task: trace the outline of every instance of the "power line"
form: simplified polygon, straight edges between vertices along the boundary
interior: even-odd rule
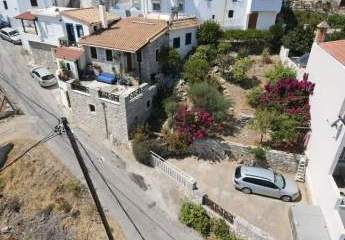
[[[92,180],[90,176],[87,168],[79,150],[76,140],[73,133],[68,125],[68,122],[66,118],[62,118],[62,123],[66,132],[68,138],[72,147],[79,164],[87,184],[94,201],[105,229],[109,240],[113,240],[112,232],[108,222],[102,206],[99,199],[95,188],[94,187]]]
[[[132,224],[135,229],[141,238],[142,240],[146,240],[142,233],[141,232],[138,227],[130,216],[127,211],[124,207],[119,199],[116,195],[112,188],[110,186],[107,180],[97,167],[92,160],[90,155],[89,154],[86,149],[81,142],[77,139],[77,140],[87,156],[89,160],[101,178],[103,182],[104,182],[108,189],[119,205],[129,220]]]
[[[57,125],[54,130],[50,132],[47,136],[41,139],[32,145],[28,148],[21,154],[18,156],[12,161],[8,164],[2,168],[0,169],[0,173],[1,173],[14,164],[29,152],[33,149],[39,145],[48,141],[56,136],[61,134],[61,132],[58,132],[59,128]]]
[[[112,187],[114,188],[120,193],[130,202],[143,214],[151,221],[155,224],[171,238],[171,239],[176,240],[176,238],[175,238],[168,232],[158,223],[148,215],[138,206],[120,190],[113,184],[109,182],[99,169],[95,164],[91,157],[86,148],[77,137],[76,139],[79,144],[84,151],[91,164],[93,165],[95,169],[102,179],[103,181],[106,185],[110,192],[120,205],[121,206],[122,206]],[[126,215],[128,214],[124,208],[123,210],[125,211]],[[132,219],[132,223],[133,221],[134,226],[136,226]],[[128,216],[130,220],[131,220],[131,218]]]

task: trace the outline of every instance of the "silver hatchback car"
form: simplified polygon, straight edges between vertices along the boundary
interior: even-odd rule
[[[300,193],[297,184],[293,181],[286,178],[282,175],[271,170],[262,168],[254,167],[242,166],[238,166],[235,171],[233,182],[236,189],[238,189],[247,194],[254,193],[268,196],[280,199],[287,202],[295,201],[300,195]]]

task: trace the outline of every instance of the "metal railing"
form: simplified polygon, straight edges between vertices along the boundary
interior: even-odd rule
[[[196,189],[196,181],[190,176],[185,173],[184,172],[173,165],[165,161],[166,160],[155,153],[151,151],[151,163],[153,167],[160,169],[163,173],[167,175],[176,181],[176,182],[189,190],[193,190]]]
[[[218,204],[212,200],[206,195],[203,198],[203,205],[205,205],[209,207],[212,210],[218,214],[230,223],[233,225],[235,216],[223,208]]]
[[[117,102],[121,101],[119,99],[119,95],[114,94],[107,92],[105,92],[101,90],[99,90],[98,93],[98,97],[101,98],[116,102]]]
[[[71,89],[74,90],[86,93],[89,93],[89,88],[78,83],[71,83]]]

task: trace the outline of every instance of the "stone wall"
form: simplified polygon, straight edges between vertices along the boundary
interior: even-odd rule
[[[35,64],[45,66],[52,70],[53,72],[57,69],[57,65],[55,61],[55,58],[53,54],[53,49],[57,47],[49,44],[35,42],[29,41],[30,48],[32,53],[33,61],[34,59]]]
[[[142,58],[141,67],[142,79],[145,81],[150,81],[151,78],[151,74],[156,74],[160,72],[160,67],[158,61],[156,61],[156,50],[160,50],[160,49],[163,45],[168,46],[169,42],[169,40],[168,35],[164,34],[157,39],[147,45],[141,50],[142,52]]]
[[[71,105],[71,115],[73,123],[74,123],[85,130],[91,135],[97,135],[98,138],[110,139],[114,142],[123,143],[128,143],[130,132],[135,126],[137,124],[143,123],[151,113],[152,99],[156,91],[156,87],[145,84],[141,85],[141,92],[131,99],[130,96],[119,96],[119,101],[117,102],[108,100],[108,99],[99,98],[97,90],[89,89],[89,93],[73,90],[72,89],[69,83],[67,89]],[[90,111],[90,105],[95,106],[95,112]],[[150,102],[149,107],[146,107],[149,100]]]
[[[303,155],[297,154],[287,153],[282,151],[272,150],[267,150],[266,153],[266,158],[270,168],[279,171],[294,173],[297,171],[298,164]],[[254,146],[246,146],[241,144],[235,143],[227,143],[231,156],[237,160],[241,160],[252,159],[253,155],[250,151],[251,148],[257,148]]]

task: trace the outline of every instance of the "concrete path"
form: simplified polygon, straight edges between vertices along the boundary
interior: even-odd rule
[[[75,134],[85,147],[94,164],[89,161],[86,153],[81,149],[85,158],[92,177],[103,206],[107,210],[108,214],[116,220],[121,226],[128,240],[144,239],[149,240],[195,240],[202,239],[198,234],[176,221],[171,219],[166,213],[153,204],[154,199],[152,199],[130,179],[128,173],[123,167],[125,161],[120,159],[96,140],[89,137],[80,130],[74,129]],[[28,58],[22,55],[21,46],[15,46],[11,44],[0,40],[0,84],[20,106],[26,115],[30,116],[33,123],[32,126],[34,134],[43,137],[47,135],[58,122],[59,118],[62,114],[56,100],[58,93],[58,88],[47,89],[43,89],[29,76]],[[74,175],[83,180],[81,172],[69,143],[65,136],[55,138],[47,144],[52,151],[70,170]],[[128,217],[120,207],[96,171],[95,166],[100,170],[110,184],[110,188],[116,195],[128,213]]]

